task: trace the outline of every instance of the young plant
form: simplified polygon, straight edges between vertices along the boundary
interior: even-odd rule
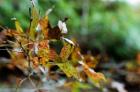
[[[80,81],[74,83],[84,82],[88,82],[89,78],[93,84],[98,87],[100,86],[100,82],[105,80],[104,74],[95,72],[93,69],[96,66],[97,62],[93,56],[91,55],[83,55],[80,53],[80,49],[77,43],[76,42],[66,38],[65,37],[68,31],[65,23],[67,19],[62,20],[64,21],[59,20],[57,25],[54,27],[52,27],[48,19],[48,15],[50,11],[50,8],[48,11],[45,16],[41,18],[37,9],[34,3],[32,3],[32,7],[28,10],[30,10],[30,23],[29,27],[25,30],[23,30],[19,22],[16,18],[13,18],[15,25],[16,29],[12,30],[13,29],[5,29],[6,35],[10,36],[10,37],[14,38],[14,41],[8,40],[13,49],[7,51],[10,53],[11,57],[11,63],[19,68],[24,71],[25,75],[29,75],[19,83],[20,86],[24,80],[25,82],[25,79],[29,79],[33,85],[34,85],[30,77],[30,76],[34,76],[35,73],[39,75],[37,76],[40,77],[42,73],[47,77],[51,77],[48,75],[52,72],[51,69],[52,67],[56,66],[60,69],[55,70],[56,74],[59,71],[63,72],[67,77],[68,78],[74,78],[75,81]],[[55,43],[61,43],[54,46],[53,44]]]

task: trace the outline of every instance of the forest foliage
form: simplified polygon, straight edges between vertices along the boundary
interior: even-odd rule
[[[49,17],[48,16],[52,10],[52,8],[48,9],[46,13],[43,17],[41,17],[37,8],[34,2],[32,0],[32,4],[30,9],[29,10],[30,16],[30,20],[29,27],[24,30],[21,26],[20,22],[16,18],[12,18],[12,19],[15,23],[15,29],[7,28],[3,28],[3,34],[7,36],[8,37],[13,38],[2,42],[2,44],[6,46],[7,44],[13,49],[6,49],[9,53],[11,58],[10,63],[11,64],[7,65],[12,67],[15,66],[22,70],[27,77],[25,79],[29,79],[32,82],[30,77],[35,75],[33,74],[35,74],[40,78],[45,75],[46,78],[51,78],[50,74],[53,72],[57,74],[61,73],[66,75],[68,80],[69,79],[73,79],[74,80],[71,85],[76,85],[83,88],[87,86],[82,86],[84,82],[85,83],[90,83],[97,87],[100,87],[100,83],[101,84],[106,81],[106,80],[105,76],[101,73],[93,71],[98,62],[91,54],[85,55],[81,54],[79,46],[76,40],[66,38],[66,35],[68,32],[66,25],[67,18],[64,18],[64,20],[59,20],[57,25],[54,28],[49,21]],[[52,66],[53,67],[57,67],[59,68],[54,71],[51,70]],[[18,85],[21,85],[24,79],[23,79]],[[87,88],[89,87],[88,85]]]

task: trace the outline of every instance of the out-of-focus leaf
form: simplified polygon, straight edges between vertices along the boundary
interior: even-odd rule
[[[57,64],[62,71],[68,76],[66,77],[75,77],[77,79],[81,78],[80,77],[78,72],[76,68],[71,64],[69,64],[71,63],[67,61],[67,62],[59,64]]]
[[[19,20],[15,20],[15,22],[16,30],[20,33],[24,32],[23,31],[23,30],[19,22],[17,21]]]
[[[27,61],[24,57],[24,54],[19,52],[12,52],[8,50],[9,53],[11,57],[11,64],[17,67],[23,71],[23,72],[27,71],[28,66],[28,62]]]
[[[36,27],[37,27],[39,20],[39,15],[37,10],[35,6],[32,6],[31,11],[31,21],[32,19],[30,27],[29,35],[32,40],[35,40]]]
[[[0,32],[0,47],[2,46],[1,43],[2,44],[5,45],[3,44],[6,39],[6,35],[5,31],[1,31],[3,32]]]
[[[137,63],[140,67],[140,52],[138,54],[137,52],[137,57],[136,60],[137,58]]]
[[[82,62],[82,61],[78,62],[84,67],[84,71],[93,82],[94,85],[98,87],[100,87],[100,83],[103,81],[107,81],[106,80],[103,74],[101,73],[96,73],[93,69],[89,68],[89,66]]]
[[[82,60],[83,57],[81,53],[80,52],[80,48],[76,47],[75,47],[71,55],[71,58],[74,63],[78,63],[78,61]]]
[[[6,29],[8,30],[4,30],[6,35],[9,36],[13,36],[20,35],[19,32],[15,31],[17,30],[10,29]]]
[[[39,58],[37,57],[33,57],[32,61],[34,66],[37,67],[39,64]]]
[[[126,88],[125,90],[125,85],[122,83],[116,81],[112,81],[111,83],[111,87],[117,89],[118,91],[119,92],[127,92]]]
[[[72,91],[73,92],[81,92],[80,89],[90,89],[92,87],[90,85],[85,83],[79,82],[67,82],[69,83],[65,83],[64,86],[65,87],[70,87]]]
[[[68,32],[65,22],[59,21],[58,22],[58,26],[61,31],[61,33],[66,34]]]
[[[92,68],[95,68],[98,62],[92,55],[89,54],[84,56],[84,60],[87,65]]]

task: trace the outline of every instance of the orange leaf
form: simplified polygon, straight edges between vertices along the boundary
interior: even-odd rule
[[[45,38],[48,38],[48,32],[50,25],[48,20],[48,16],[43,17],[45,18],[39,20],[39,23],[41,27],[43,34]]]
[[[84,56],[84,60],[87,65],[92,68],[95,68],[98,62],[92,55],[89,54]]]
[[[82,61],[78,62],[84,67],[84,71],[93,82],[95,86],[100,87],[100,82],[105,81],[106,81],[106,80],[103,74],[101,73],[96,73],[93,69],[89,68],[89,66],[82,62]]]
[[[58,55],[54,49],[50,49],[49,53],[48,57],[49,55],[49,60],[55,61],[59,56]]]
[[[37,67],[39,65],[39,61],[38,57],[33,57],[32,61],[34,66]]]
[[[44,41],[40,41],[39,44],[39,48],[42,48],[40,49],[45,48],[49,48],[49,41],[47,40],[42,40]]]
[[[63,48],[62,48],[60,53],[60,57],[65,60],[68,59],[72,52],[74,48],[74,45],[67,42],[64,42],[64,44]]]

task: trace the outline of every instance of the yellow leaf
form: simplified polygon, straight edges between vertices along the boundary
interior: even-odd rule
[[[32,40],[35,40],[36,27],[37,27],[39,20],[39,15],[37,10],[35,6],[33,6],[31,10],[31,17],[32,19],[30,27],[29,35]]]
[[[23,31],[23,30],[20,25],[20,24],[16,19],[15,22],[16,30],[20,33],[24,32]]]
[[[68,62],[64,62],[66,63],[57,64],[62,71],[68,76],[66,77],[76,77],[74,78],[79,79],[79,74],[75,67],[73,66],[71,66],[73,65]]]

